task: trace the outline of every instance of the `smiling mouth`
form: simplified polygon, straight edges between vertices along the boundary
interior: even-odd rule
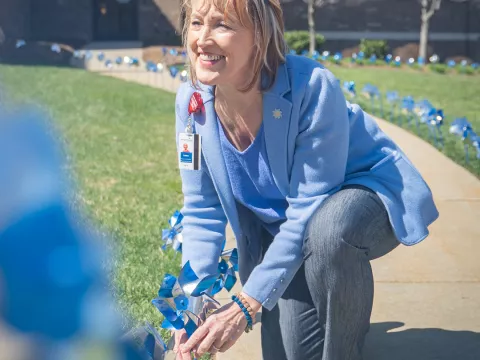
[[[200,55],[199,53],[199,57],[202,61],[209,62],[217,62],[225,58],[225,56],[218,55],[214,55],[201,53]]]

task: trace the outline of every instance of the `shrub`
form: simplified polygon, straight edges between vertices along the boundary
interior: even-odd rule
[[[359,49],[364,52],[366,58],[370,58],[372,55],[376,55],[378,59],[379,58],[383,59],[388,53],[388,45],[386,41],[380,40],[370,40],[362,39],[360,45]]]
[[[356,64],[361,66],[366,65],[368,65],[369,64],[369,60],[365,59],[359,59],[358,57],[355,61]]]
[[[287,31],[285,34],[285,38],[287,45],[290,50],[294,50],[298,53],[309,50],[309,31]],[[316,50],[319,50],[324,43],[326,39],[320,34],[316,34]]]
[[[475,70],[472,68],[468,66],[466,67],[458,67],[457,69],[458,73],[462,74],[471,75],[475,74]]]
[[[444,64],[432,64],[428,67],[432,70],[430,71],[436,72],[440,74],[445,74],[448,70],[448,66]]]

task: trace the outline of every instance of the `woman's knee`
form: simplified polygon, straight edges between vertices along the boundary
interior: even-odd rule
[[[383,204],[376,194],[362,187],[344,188],[327,198],[325,202],[312,216],[307,227],[306,242],[306,252],[319,251],[333,256],[340,251],[341,245],[346,244],[366,253],[384,236],[388,235],[391,230],[387,213]]]

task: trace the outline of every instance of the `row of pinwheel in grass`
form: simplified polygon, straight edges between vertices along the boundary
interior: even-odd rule
[[[427,60],[420,57],[416,58],[411,57],[407,58],[403,58],[397,55],[388,54],[384,57],[379,57],[374,54],[367,57],[364,52],[353,53],[350,57],[344,57],[340,51],[333,54],[329,51],[317,52],[310,53],[306,50],[298,54],[304,56],[309,57],[317,61],[333,63],[337,65],[347,64],[356,65],[382,65],[395,67],[399,68],[405,65],[412,68],[422,69],[428,67],[433,71],[440,73],[446,73],[450,70],[456,69],[458,73],[472,75],[480,72],[480,64],[477,62],[469,62],[465,59],[458,62],[452,59],[442,64],[438,55],[433,55]],[[290,50],[290,54],[297,55],[296,50]]]
[[[144,67],[146,71],[160,74],[167,70],[172,78],[180,77],[178,78],[183,82],[187,82],[188,74],[184,68],[184,64],[170,65],[161,62],[145,61],[136,57],[127,55],[123,56],[119,55],[113,58],[109,58],[103,51],[96,53],[90,50],[71,50],[59,44],[55,43],[50,45],[50,50],[54,53],[59,54],[63,52],[68,52],[72,53],[73,58],[88,62],[96,60],[102,64],[107,70],[111,70],[134,67],[140,68]],[[185,50],[180,51],[176,48],[172,48],[162,47],[162,52],[164,57],[177,58],[181,58],[184,63],[187,55]],[[16,44],[16,49],[21,49],[27,45],[26,40],[18,40]]]
[[[446,116],[441,108],[434,106],[431,102],[426,99],[416,101],[412,96],[400,96],[397,91],[387,91],[384,97],[377,87],[371,84],[366,84],[362,89],[361,94],[368,99],[367,108],[373,115],[377,115],[401,126],[414,128],[418,135],[424,127],[428,130],[428,138],[439,148],[443,148],[445,144],[445,136],[442,129],[445,124]],[[470,149],[473,149],[476,154],[476,159],[480,161],[480,137],[474,130],[472,125],[465,116],[460,118],[455,118],[450,124],[448,132],[462,141],[464,146],[465,158],[466,163],[470,163]],[[343,89],[346,95],[351,99],[357,99],[357,93],[355,81],[346,81],[343,85]],[[386,107],[383,105],[386,100]],[[359,102],[363,101],[360,97]]]

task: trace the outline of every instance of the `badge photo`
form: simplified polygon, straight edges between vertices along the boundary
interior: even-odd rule
[[[178,152],[179,160],[179,168],[182,170],[201,170],[201,150],[201,138],[198,134],[186,133],[180,133],[178,142],[179,146]]]

